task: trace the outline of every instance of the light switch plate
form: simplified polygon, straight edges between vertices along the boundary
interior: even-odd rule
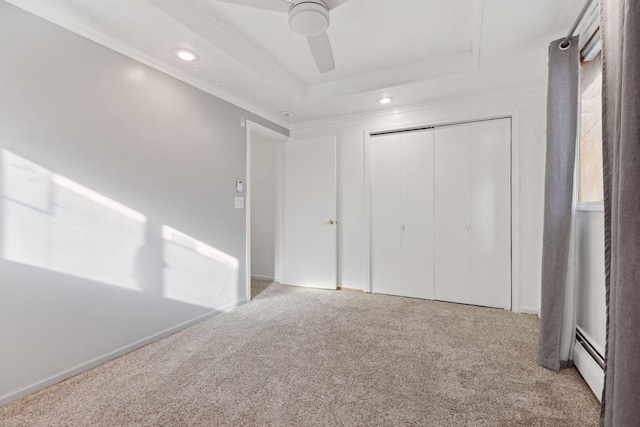
[[[244,198],[242,197],[235,197],[235,209],[241,210],[244,209]]]

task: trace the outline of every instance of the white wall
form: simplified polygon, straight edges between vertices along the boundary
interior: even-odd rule
[[[516,265],[515,270],[518,301],[513,309],[537,313],[540,303],[540,272],[542,245],[546,115],[546,85],[543,81],[538,84],[506,93],[500,90],[488,95],[429,106],[408,111],[383,113],[374,116],[294,127],[291,132],[292,139],[310,138],[326,135],[337,135],[338,147],[339,286],[363,290],[367,271],[365,230],[364,135],[366,130],[382,130],[448,123],[501,116],[513,116],[513,145],[516,175],[513,185],[517,187],[519,197],[514,208],[515,219],[514,230]]]
[[[250,176],[251,194],[251,272],[252,276],[267,279],[274,279],[276,275],[276,262],[279,258],[278,248],[279,240],[279,219],[278,215],[281,203],[280,196],[280,175],[282,155],[282,143],[270,139],[254,132],[251,137],[251,172]]]
[[[230,104],[0,1],[0,153],[0,404],[48,385],[205,316],[234,306],[245,299],[245,211],[234,210],[235,180],[245,178],[245,130],[240,126],[241,116],[280,132],[287,131]]]
[[[606,307],[604,249],[604,212],[600,210],[578,210],[576,218],[576,292],[577,296],[576,305],[576,324],[581,329],[585,336],[600,354],[604,356],[604,352],[606,340]]]
[[[576,250],[574,268],[576,296],[576,325],[586,339],[600,355],[604,358],[606,341],[606,307],[604,247],[604,213],[601,206],[594,209],[592,204],[587,209],[579,207],[576,216]],[[589,353],[576,341],[574,349],[574,363],[596,396],[600,399],[604,382],[604,371]]]

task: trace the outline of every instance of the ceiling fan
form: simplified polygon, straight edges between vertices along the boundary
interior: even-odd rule
[[[293,31],[306,37],[312,54],[320,72],[325,73],[335,69],[335,63],[331,44],[326,31],[330,23],[330,15],[329,11],[347,2],[349,0],[217,0],[217,1],[285,13],[289,13],[289,24]]]

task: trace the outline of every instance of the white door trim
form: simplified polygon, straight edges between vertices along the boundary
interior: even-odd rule
[[[365,226],[365,282],[363,287],[365,292],[372,292],[371,283],[371,136],[377,134],[391,132],[398,132],[468,123],[505,118],[511,119],[511,249],[511,310],[517,313],[521,312],[520,303],[520,209],[520,187],[519,183],[520,167],[520,115],[519,108],[502,108],[467,117],[454,117],[429,124],[423,122],[410,125],[400,125],[396,127],[364,129],[364,180],[365,186],[364,190],[365,210],[364,214]]]
[[[246,224],[245,277],[246,301],[251,301],[251,187],[251,134],[255,133],[280,143],[288,141],[289,137],[250,120],[245,120],[246,138],[246,165],[245,186],[246,190],[245,195],[245,220]],[[283,175],[281,170],[279,174],[280,180],[279,184],[281,197],[280,198],[280,208],[278,212],[277,220],[279,224],[279,237],[280,245],[276,250],[278,254],[280,262],[282,262],[283,222],[283,202],[284,198],[283,185]],[[280,169],[283,169],[283,162],[280,162]],[[276,273],[275,281],[280,280]],[[279,268],[281,273],[282,267]]]

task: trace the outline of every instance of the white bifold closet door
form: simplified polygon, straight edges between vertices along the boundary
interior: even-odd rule
[[[511,305],[511,142],[510,119],[500,119],[436,128],[435,133],[435,287],[435,299],[491,307],[510,309]]]
[[[371,273],[373,292],[418,298],[433,299],[434,295],[433,175],[434,131],[429,130],[381,135],[373,137],[371,141]]]
[[[510,118],[440,127],[434,129],[373,136],[371,140],[371,292],[509,309],[511,305],[511,128]]]

